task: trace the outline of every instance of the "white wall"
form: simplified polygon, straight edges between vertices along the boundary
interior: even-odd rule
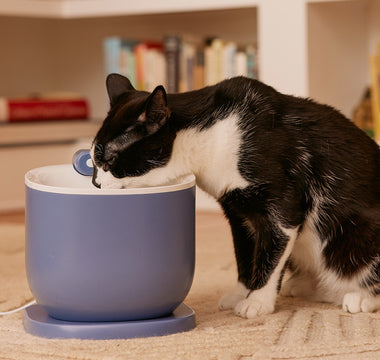
[[[24,95],[31,92],[51,90],[54,86],[55,71],[53,68],[54,62],[51,54],[55,52],[55,47],[52,43],[52,32],[54,32],[54,20],[44,20],[24,19],[0,17],[0,42],[1,46],[0,57],[0,96],[7,96]]]
[[[322,3],[308,5],[309,81],[309,93],[311,97],[321,102],[335,106],[347,116],[351,118],[354,109],[364,92],[369,80],[368,63],[368,39],[370,31],[368,17],[369,10],[367,1],[349,1],[344,2],[321,4]]]
[[[274,0],[264,0],[260,6],[259,11],[259,24],[258,28],[259,38],[259,67],[260,79],[266,83],[274,87],[279,91],[288,94],[299,96],[308,96],[308,90],[307,45],[307,20],[306,7],[303,0],[288,0],[284,1]]]
[[[368,38],[369,50],[371,54],[375,52],[377,46],[380,42],[380,0],[370,0],[370,1],[368,5],[368,11],[369,17],[368,21],[369,27]]]

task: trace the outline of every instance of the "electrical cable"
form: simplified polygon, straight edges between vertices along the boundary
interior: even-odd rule
[[[32,305],[36,304],[36,302],[37,301],[33,300],[20,307],[16,308],[15,309],[3,312],[0,312],[0,316],[8,315],[14,313],[15,313],[24,309]]]

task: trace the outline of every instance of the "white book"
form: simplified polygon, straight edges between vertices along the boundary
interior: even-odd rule
[[[236,58],[235,62],[236,70],[235,69],[236,76],[247,76],[248,72],[247,61],[247,57],[246,53],[242,51],[238,51],[236,54]]]
[[[229,42],[225,44],[223,51],[223,70],[224,76],[222,76],[226,79],[236,76],[236,66],[235,64],[237,47],[236,43],[232,42]]]

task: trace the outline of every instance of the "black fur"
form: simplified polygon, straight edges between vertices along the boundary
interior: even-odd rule
[[[169,162],[178,131],[195,127],[201,131],[207,130],[230,113],[239,113],[242,138],[239,154],[238,168],[241,175],[250,185],[244,188],[237,188],[220,195],[219,201],[231,225],[238,268],[239,281],[252,291],[262,288],[267,282],[283,254],[289,239],[280,228],[297,228],[301,233],[306,220],[314,210],[319,214],[314,224],[323,245],[323,256],[326,268],[332,270],[342,279],[352,278],[371,264],[371,273],[360,283],[372,293],[380,292],[380,153],[379,146],[339,112],[331,107],[319,104],[311,100],[285,95],[258,81],[240,77],[224,81],[214,86],[182,94],[166,94],[163,88],[159,87],[151,94],[135,90],[126,79],[112,74],[107,83],[112,107],[102,127],[94,140],[95,152],[94,161],[96,166],[112,173],[117,178],[140,176]],[[291,256],[288,262],[291,269],[298,269]],[[96,185],[96,173],[93,180]]]

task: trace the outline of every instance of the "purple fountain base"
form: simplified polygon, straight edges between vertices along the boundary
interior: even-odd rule
[[[35,305],[31,306],[24,311],[23,322],[26,332],[40,337],[49,338],[65,338],[88,339],[98,340],[113,339],[122,339],[146,337],[167,335],[191,330],[196,326],[194,310],[182,303],[171,315],[164,317],[154,319],[127,321],[103,322],[77,322],[58,320],[49,316],[45,309],[39,305]]]

